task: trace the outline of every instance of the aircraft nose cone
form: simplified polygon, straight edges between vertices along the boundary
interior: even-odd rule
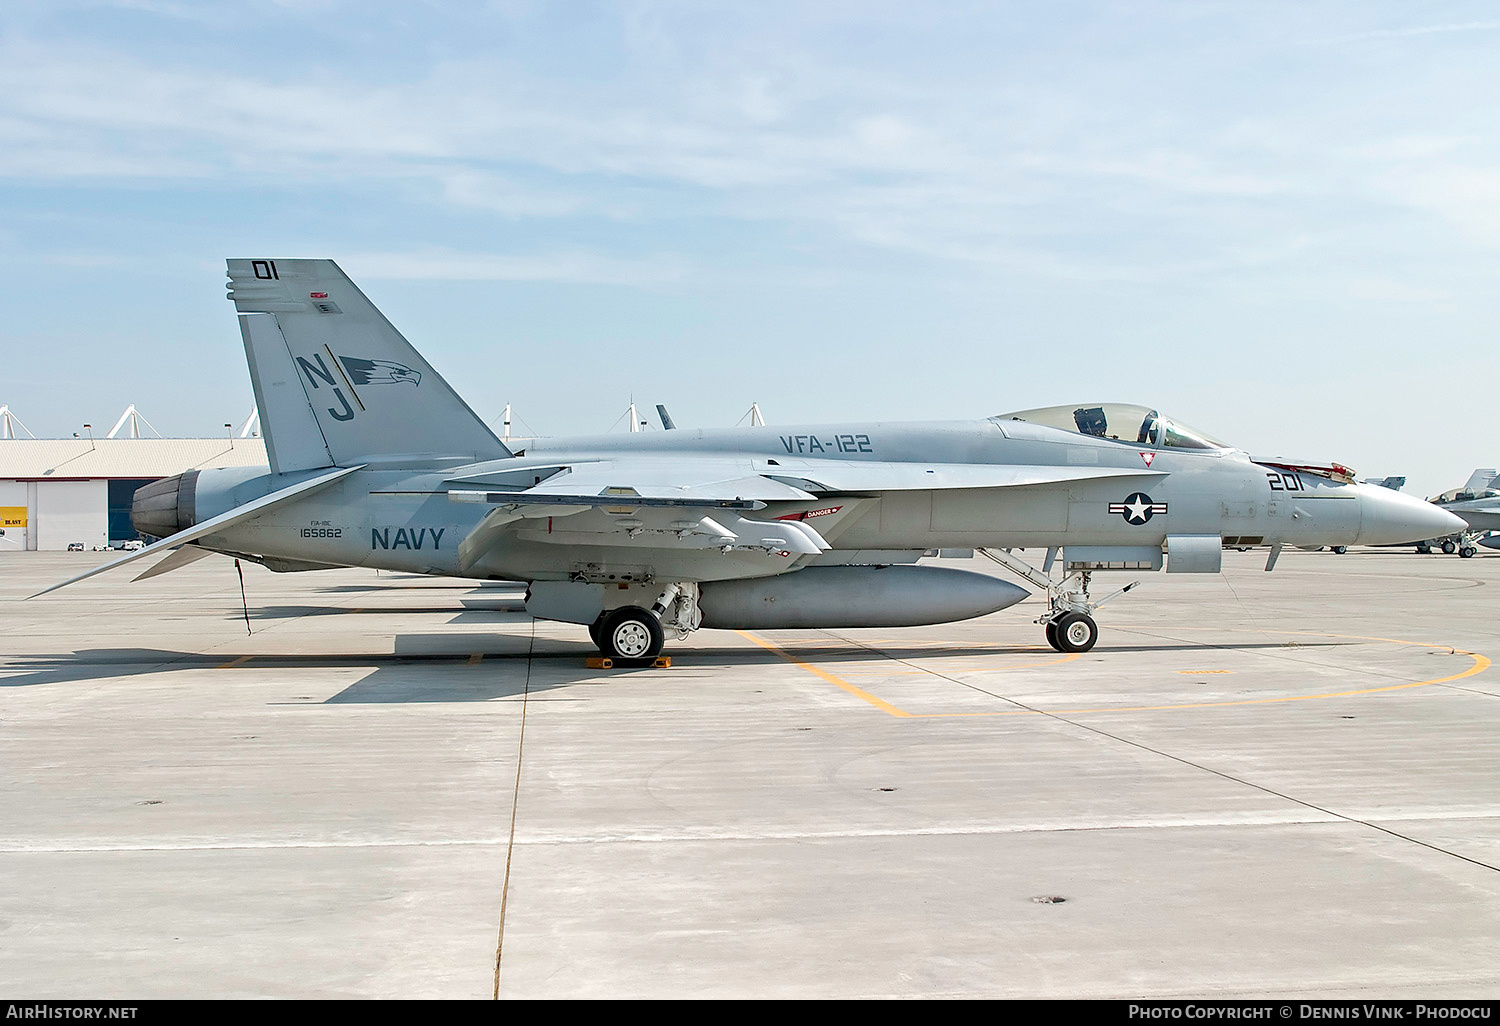
[[[1380,486],[1360,484],[1361,524],[1358,541],[1363,544],[1399,544],[1439,538],[1461,532],[1468,526],[1463,519],[1433,504]]]

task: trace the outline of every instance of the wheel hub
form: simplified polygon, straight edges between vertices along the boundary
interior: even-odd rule
[[[614,647],[623,655],[629,657],[639,657],[649,649],[651,642],[650,634],[643,624],[635,622],[626,622],[616,629],[613,637]]]

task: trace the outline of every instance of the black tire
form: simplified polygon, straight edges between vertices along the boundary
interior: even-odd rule
[[[1443,553],[1451,555],[1457,550],[1457,546],[1452,540],[1446,540],[1442,542],[1441,547]]]
[[[601,630],[601,650],[610,658],[627,661],[648,661],[660,654],[664,644],[664,633],[657,617],[648,610],[638,607],[626,606],[611,612],[605,617]]]
[[[605,652],[603,629],[604,614],[601,614],[600,618],[588,626],[589,636],[594,644],[602,653]]]
[[[1068,613],[1056,621],[1055,630],[1058,651],[1067,652],[1086,652],[1093,648],[1098,638],[1098,629],[1096,623],[1088,615],[1080,613]]]
[[[1048,645],[1056,651],[1063,651],[1058,640],[1056,629],[1056,622],[1052,621],[1045,624],[1045,635]]]
[[[1426,542],[1416,544],[1416,551],[1420,554],[1431,554],[1431,545]]]
[[[1473,547],[1464,546],[1459,548],[1458,553],[1461,558],[1470,558],[1474,556],[1477,550]]]
[[[1347,553],[1347,546],[1339,545],[1332,548],[1333,553],[1341,555]]]

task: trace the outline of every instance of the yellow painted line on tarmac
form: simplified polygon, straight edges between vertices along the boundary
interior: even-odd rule
[[[801,668],[829,682],[860,699],[893,716],[905,718],[912,715],[866,692],[854,685],[809,663],[795,657],[785,650],[746,631],[736,631],[736,633]]]
[[[241,666],[252,660],[255,656],[245,655],[219,665],[216,669],[226,669]]]
[[[798,658],[776,645],[745,631],[735,632],[807,671],[893,716],[904,718],[957,718],[1087,714],[1229,707],[1306,701],[1355,696],[1410,689],[1455,681],[1479,674],[1491,666],[1491,660],[1484,655],[1446,645],[1376,637],[1288,631],[1258,632],[1379,642],[1434,649],[1445,649],[1456,655],[1468,656],[1474,663],[1465,671],[1444,677],[1394,685],[1337,692],[1221,702],[1186,703],[1146,706],[1049,710],[1029,709],[964,713],[912,713],[901,709],[812,664]],[[1077,659],[1082,653],[1073,653],[1070,657],[1039,665],[1052,665]]]

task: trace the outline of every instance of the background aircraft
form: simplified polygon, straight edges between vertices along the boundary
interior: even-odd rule
[[[1388,489],[1358,483],[1339,465],[1261,461],[1145,407],[1096,403],[1028,410],[979,420],[674,430],[534,441],[526,451],[510,451],[330,260],[234,259],[228,273],[266,442],[269,467],[189,472],[138,489],[132,519],[138,531],[162,540],[56,587],[153,554],[168,554],[142,576],[155,576],[214,551],[253,560],[279,572],[357,566],[528,583],[526,607],[536,617],[586,625],[600,650],[619,659],[650,659],[660,652],[667,630],[681,637],[701,627],[753,629],[920,625],[980,616],[1023,600],[1025,589],[987,574],[914,563],[931,550],[977,550],[1045,591],[1048,605],[1038,621],[1055,649],[1083,652],[1098,639],[1093,610],[1133,584],[1097,601],[1089,593],[1092,574],[1108,570],[1219,572],[1223,545],[1269,545],[1271,570],[1282,547],[1403,542],[1461,529],[1457,516]],[[1038,568],[1016,554],[1029,549],[1046,554]]]
[[[1466,529],[1454,535],[1426,540],[1417,545],[1418,552],[1430,552],[1435,545],[1448,554],[1455,552],[1466,558],[1475,555],[1476,544],[1500,549],[1500,537],[1488,533],[1500,530],[1500,491],[1496,468],[1482,468],[1474,471],[1464,486],[1443,492],[1429,501],[1459,516],[1466,524]]]

